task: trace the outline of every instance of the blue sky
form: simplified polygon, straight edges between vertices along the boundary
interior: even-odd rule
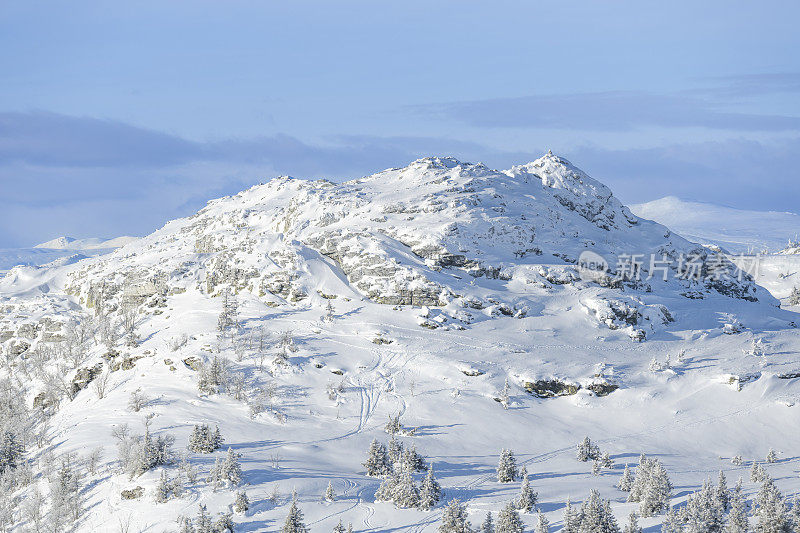
[[[211,198],[236,191],[278,174],[338,179],[361,176],[426,155],[450,155],[500,168],[532,159],[551,148],[610,186],[623,201],[633,203],[669,195],[747,208],[798,211],[800,192],[800,3],[727,1],[685,2],[616,1],[446,2],[265,2],[228,0],[213,2],[37,2],[4,1],[0,13],[0,247],[26,246],[64,234],[80,237],[148,233],[170,219],[193,212]]]

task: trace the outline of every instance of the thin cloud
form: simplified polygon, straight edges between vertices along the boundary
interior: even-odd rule
[[[589,131],[627,131],[648,127],[678,128],[697,127],[722,130],[773,131],[789,131],[800,130],[800,117],[725,111],[705,99],[689,95],[659,95],[640,92],[614,91],[589,93],[545,95],[490,99],[418,106],[411,108],[419,114],[457,121],[476,127],[550,129]]]

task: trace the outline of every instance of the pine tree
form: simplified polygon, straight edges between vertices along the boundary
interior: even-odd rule
[[[497,469],[497,480],[502,483],[512,482],[516,480],[518,476],[518,472],[516,460],[513,451],[505,449],[503,449],[500,456]]]
[[[651,460],[649,475],[640,503],[640,512],[642,516],[650,516],[661,511],[669,508],[669,501],[671,497],[672,485],[666,471],[661,463],[656,459]]]
[[[637,514],[635,512],[631,512],[629,516],[629,520],[623,529],[623,533],[642,533],[642,528],[639,526]]]
[[[724,511],[717,498],[716,491],[710,480],[706,480],[703,485],[702,489],[692,494],[689,498],[681,513],[682,520],[685,524],[688,531],[715,533],[722,531],[724,520]]]
[[[250,502],[245,491],[237,491],[235,499],[233,506],[235,512],[242,514],[246,513],[249,509]]]
[[[201,504],[199,508],[198,514],[194,522],[195,529],[197,533],[213,533],[213,528],[211,518],[208,513],[206,506]]]
[[[458,499],[452,499],[444,509],[440,525],[438,529],[439,533],[472,533],[472,527],[468,520],[465,506]]]
[[[387,453],[390,465],[394,465],[401,462],[403,456],[404,448],[403,444],[399,441],[392,435],[388,444],[387,449]]]
[[[561,531],[564,533],[577,533],[580,520],[578,513],[573,506],[570,500],[568,498],[565,508],[563,519],[563,527]]]
[[[746,533],[749,529],[747,506],[742,490],[742,481],[740,477],[729,498],[730,510],[727,523],[725,529],[725,533]]]
[[[422,471],[426,470],[427,466],[424,459],[416,450],[415,446],[413,444],[411,447],[404,450],[401,457],[401,461],[402,468],[412,471]]]
[[[402,508],[412,508],[417,506],[419,502],[420,493],[409,471],[403,471],[400,475],[397,483],[392,492],[392,499],[396,506]]]
[[[386,447],[375,439],[372,442],[369,449],[367,459],[363,466],[365,466],[367,475],[375,477],[389,474],[392,470],[387,453]]]
[[[495,528],[496,533],[523,533],[524,529],[523,524],[515,507],[514,502],[509,502],[499,513],[497,522]]]
[[[774,449],[770,448],[766,456],[766,462],[769,463],[773,463],[777,462],[777,454]]]
[[[796,495],[791,508],[790,514],[790,518],[791,524],[796,532],[800,530],[800,494]]]
[[[577,446],[577,452],[576,457],[579,461],[584,462],[591,460],[595,460],[601,458],[599,447],[593,444],[587,435]]]
[[[579,513],[579,519],[578,532],[583,533],[597,532],[600,533],[618,533],[619,529],[615,517],[611,511],[609,502],[602,500],[597,490],[591,489],[589,498],[582,503]]]
[[[800,305],[800,287],[795,286],[792,290],[792,291],[788,299],[788,304],[791,305]]]
[[[329,481],[324,497],[326,501],[330,502],[334,502],[336,499],[336,495],[331,481]]]
[[[683,533],[683,527],[680,520],[679,513],[677,509],[673,507],[668,510],[666,514],[665,518],[662,524],[661,531],[663,533]]]
[[[344,533],[347,531],[346,530],[341,520],[341,518],[339,522],[333,529],[333,533]]]
[[[760,463],[754,461],[750,473],[750,481],[754,483],[762,483],[767,476],[766,472]]]
[[[633,484],[633,476],[631,472],[628,464],[626,464],[622,476],[619,481],[617,487],[622,491],[626,492],[630,492]]]
[[[613,461],[609,453],[605,452],[606,453],[603,453],[600,460],[603,468],[605,468],[609,469],[613,468]]]
[[[399,481],[398,473],[392,472],[385,476],[374,496],[376,502],[383,501],[393,501],[394,495],[394,490]]]
[[[179,525],[179,533],[197,533],[190,518],[181,516],[178,521]]]
[[[494,523],[491,512],[487,512],[486,516],[484,520],[479,529],[479,533],[495,533]]]
[[[240,455],[234,451],[229,447],[225,458],[222,464],[222,468],[221,477],[227,480],[231,485],[236,486],[241,482],[242,478],[241,465],[240,467],[239,459]]]
[[[158,481],[154,490],[154,499],[156,503],[162,503],[166,502],[169,498],[170,492],[170,484],[165,471],[162,469],[160,477]]]
[[[757,506],[754,515],[757,520],[755,529],[756,533],[789,533],[791,530],[791,525],[788,519],[786,505],[781,494],[770,477],[767,477],[764,481],[756,499]]]
[[[289,511],[280,533],[307,533],[308,531],[303,521],[303,512],[298,508],[296,498],[293,498]]]
[[[730,501],[730,495],[729,491],[727,487],[727,481],[724,472],[720,470],[716,490],[716,498],[723,511],[727,511],[729,509]]]
[[[549,522],[545,516],[539,511],[538,518],[535,533],[549,533]]]
[[[220,447],[223,441],[218,427],[212,432],[209,425],[205,424],[200,424],[194,426],[189,438],[188,446],[188,450],[194,453],[202,453],[206,454],[211,453]]]
[[[217,519],[214,524],[213,529],[213,533],[234,533],[234,525],[231,513],[221,513]]]
[[[429,510],[434,507],[442,499],[442,491],[439,483],[435,478],[432,465],[428,470],[428,472],[422,483],[420,490],[419,509],[424,510]]]
[[[394,416],[390,416],[388,422],[385,427],[385,431],[391,435],[394,435],[402,431],[403,427],[400,421],[400,415],[399,413]]]
[[[527,472],[526,471],[521,486],[520,495],[517,504],[517,508],[522,511],[528,513],[532,511],[536,506],[538,499],[538,493],[532,490]]]

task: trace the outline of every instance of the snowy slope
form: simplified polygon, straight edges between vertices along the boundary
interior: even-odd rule
[[[94,238],[76,239],[69,237],[59,237],[50,241],[36,245],[32,248],[20,248],[0,249],[0,273],[6,272],[15,266],[21,265],[32,266],[44,265],[58,259],[79,254],[85,257],[94,256],[108,253],[126,244],[137,241],[136,237],[124,236],[106,240]]]
[[[137,240],[137,237],[123,236],[110,239],[89,238],[79,239],[66,236],[62,236],[37,245],[33,248],[57,249],[66,250],[83,250],[106,249],[115,249]]]
[[[503,172],[449,158],[430,158],[341,184],[280,178],[213,202],[193,216],[170,222],[156,232],[107,255],[45,267],[16,267],[0,280],[0,337],[16,395],[23,398],[43,436],[28,443],[33,483],[13,490],[30,498],[35,486],[47,497],[47,457],[74,451],[84,457],[101,447],[100,467],[83,475],[84,508],[77,530],[170,531],[180,515],[194,516],[202,502],[212,514],[229,511],[236,488],[246,491],[253,505],[247,513],[233,515],[239,531],[276,531],[284,521],[294,489],[311,531],[330,531],[341,519],[359,531],[435,531],[443,510],[400,509],[374,498],[381,480],[366,476],[362,464],[371,439],[389,440],[382,428],[395,413],[415,434],[400,439],[427,457],[448,497],[464,501],[473,524],[517,495],[519,484],[498,484],[493,473],[501,448],[512,448],[529,471],[543,512],[558,529],[567,499],[581,501],[593,487],[610,500],[620,523],[635,507],[615,485],[625,463],[635,464],[641,451],[659,457],[672,477],[676,504],[722,468],[732,483],[742,475],[749,498],[758,487],[747,481],[747,468],[774,446],[782,460],[767,467],[786,495],[798,492],[796,435],[800,432],[797,315],[745,277],[680,279],[677,258],[709,252],[656,223],[636,217],[605,187],[563,159],[549,155]],[[193,424],[219,425],[226,446],[212,455],[190,453],[185,460],[201,473],[182,496],[156,505],[152,497],[162,470],[175,479],[181,470],[176,463],[132,477],[120,471],[112,431],[127,422],[134,434],[144,433],[143,417],[151,412],[150,432],[175,437],[175,450],[185,450]],[[641,281],[615,279],[616,264],[629,253],[673,258],[666,282],[645,264]],[[242,485],[216,489],[204,479],[227,446],[241,454]],[[588,434],[612,455],[614,465],[593,476],[592,465],[575,460],[575,443]],[[226,380],[216,393],[198,389],[200,364],[210,365],[216,356],[227,362]],[[587,249],[607,259],[610,272],[586,279],[577,262]],[[237,325],[218,330],[227,293],[238,299]],[[122,324],[135,308],[135,343],[125,342]],[[150,398],[138,413],[125,407],[138,388]],[[339,496],[335,502],[320,501],[329,481]],[[125,499],[122,491],[144,489],[140,498]],[[640,521],[655,530],[663,514]],[[59,377],[75,395],[58,395]],[[104,375],[109,383],[101,399],[96,386]],[[764,354],[752,355],[753,339],[760,339]],[[31,525],[31,518],[20,510],[15,521]],[[745,458],[741,466],[729,462],[735,454]],[[536,515],[522,515],[530,530]],[[501,403],[508,382],[507,410]]]
[[[689,201],[670,196],[646,203],[630,205],[631,209],[637,216],[656,221],[667,226],[688,239],[706,245],[710,244],[720,246],[733,253],[777,252],[785,247],[788,241],[800,235],[800,215],[794,213],[746,210],[732,208],[709,203]]]

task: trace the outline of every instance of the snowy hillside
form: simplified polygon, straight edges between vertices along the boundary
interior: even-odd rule
[[[637,216],[656,221],[667,226],[688,239],[706,245],[718,245],[733,253],[777,252],[785,247],[789,239],[797,238],[800,233],[800,215],[786,212],[772,212],[737,209],[708,203],[687,201],[674,197],[666,197],[646,203],[631,205],[631,209]]]
[[[36,245],[35,248],[73,250],[115,249],[138,240],[138,237],[124,236],[118,237],[111,239],[88,238],[82,239],[77,239],[65,236],[62,236],[40,244]]]
[[[16,266],[0,281],[4,443],[0,523],[45,531],[189,531],[187,516],[199,532],[207,511],[215,520],[229,512],[236,531],[278,531],[297,508],[310,531],[333,531],[340,521],[358,531],[434,531],[456,508],[445,504],[456,497],[476,528],[490,511],[501,522],[513,521],[523,479],[506,452],[499,482],[496,470],[503,449],[512,450],[539,500],[527,492],[519,515],[528,532],[542,515],[555,530],[564,526],[567,501],[584,508],[582,521],[611,512],[622,525],[632,510],[641,510],[640,525],[656,532],[669,503],[687,508],[682,519],[691,520],[707,495],[689,496],[723,469],[731,486],[743,476],[743,497],[752,501],[767,475],[786,496],[797,493],[800,376],[798,316],[725,259],[651,221],[638,218],[605,187],[560,157],[551,154],[503,172],[449,158],[429,158],[341,184],[281,177],[219,200],[107,255],[77,260],[66,258],[48,267]],[[639,478],[631,499],[617,487],[627,463]],[[772,447],[776,457],[750,480],[752,462],[763,462]],[[587,434],[601,449],[575,447]],[[437,504],[434,477],[446,494]]]
[[[20,248],[0,249],[0,273],[6,272],[13,267],[18,265],[33,266],[40,266],[65,257],[75,256],[86,257],[104,254],[131,242],[135,242],[138,238],[125,236],[106,240],[94,238],[76,239],[69,237],[60,237],[44,243],[39,244],[31,248]]]

